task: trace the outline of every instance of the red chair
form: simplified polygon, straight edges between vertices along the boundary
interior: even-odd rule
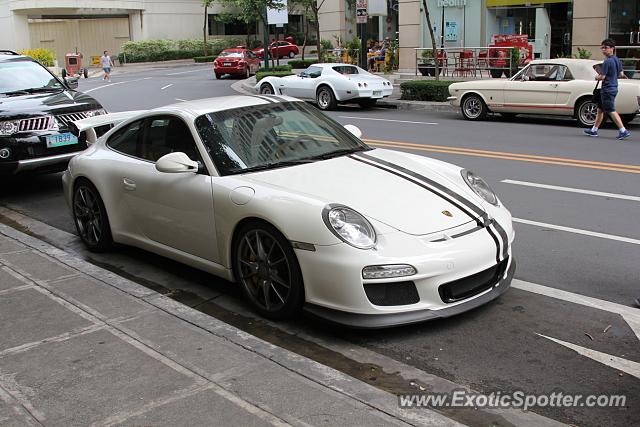
[[[442,51],[438,52],[437,57],[438,65],[442,75],[448,75],[448,60],[446,51]]]

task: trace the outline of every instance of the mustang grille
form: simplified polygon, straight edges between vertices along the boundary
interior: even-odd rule
[[[79,120],[86,118],[87,118],[87,116],[86,112],[74,112],[76,113],[61,114],[56,116],[56,118],[61,126],[68,127],[70,123]]]
[[[420,299],[414,282],[410,281],[406,281],[402,282],[380,283],[370,283],[364,284],[364,287],[367,297],[372,304],[380,306],[389,306],[415,304],[420,301]]]
[[[30,131],[40,131],[49,129],[51,122],[52,117],[48,116],[43,117],[24,119],[20,120],[19,125],[19,132]]]

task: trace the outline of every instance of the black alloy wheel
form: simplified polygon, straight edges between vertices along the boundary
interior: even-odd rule
[[[97,190],[90,182],[83,180],[77,184],[74,190],[72,203],[74,222],[79,236],[88,249],[93,252],[102,252],[109,249],[113,244],[109,222],[105,208],[101,198]]]
[[[259,222],[254,222],[243,225],[236,235],[233,253],[234,257],[233,262],[235,278],[241,285],[245,293],[257,311],[266,318],[275,319],[286,319],[298,314],[304,301],[304,290],[302,276],[298,262],[290,243],[271,225]]]

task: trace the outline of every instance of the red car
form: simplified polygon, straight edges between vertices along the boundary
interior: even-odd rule
[[[299,53],[298,45],[285,41],[277,41],[272,43],[271,43],[269,47],[270,51],[270,56],[276,58],[280,58],[287,57],[292,58]],[[253,49],[253,53],[257,55],[259,58],[263,58],[264,52],[264,47],[260,47]]]
[[[239,75],[248,78],[252,75],[255,74],[260,66],[260,60],[253,52],[248,50],[243,46],[239,46],[237,47],[223,50],[214,61],[213,65],[216,79],[220,79],[224,74]]]

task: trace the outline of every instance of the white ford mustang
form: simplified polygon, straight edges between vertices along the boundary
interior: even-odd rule
[[[292,96],[301,99],[315,101],[320,109],[325,110],[335,109],[338,103],[358,103],[361,107],[366,108],[374,106],[378,100],[391,95],[394,88],[389,80],[370,73],[359,67],[353,65],[340,63],[321,63],[312,65],[297,75],[281,77],[268,76],[259,81],[255,87],[256,92],[262,94],[272,94]]]
[[[504,116],[514,116],[518,114],[538,114],[567,116],[576,118],[581,126],[590,127],[595,123],[597,108],[592,96],[596,83],[594,66],[599,67],[602,61],[560,58],[556,59],[535,60],[509,80],[499,79],[480,80],[454,83],[449,86],[450,97],[448,98],[452,105],[460,107],[464,117],[469,120],[483,120],[489,112],[499,113]],[[640,108],[640,81],[629,79],[619,79],[619,91],[616,100],[616,108],[625,124],[634,119]]]
[[[238,283],[258,312],[267,317],[279,319],[293,316],[303,308],[312,314],[357,328],[390,326],[457,314],[493,300],[509,287],[515,268],[511,250],[514,234],[510,213],[481,178],[454,165],[412,154],[371,148],[359,139],[360,131],[353,125],[342,126],[314,108],[293,98],[255,95],[225,97],[187,102],[141,112],[109,114],[75,122],[77,134],[86,135],[91,147],[72,159],[63,177],[64,192],[81,240],[92,251],[104,251],[115,242],[140,247]],[[114,123],[115,127],[97,139],[95,129]]]

